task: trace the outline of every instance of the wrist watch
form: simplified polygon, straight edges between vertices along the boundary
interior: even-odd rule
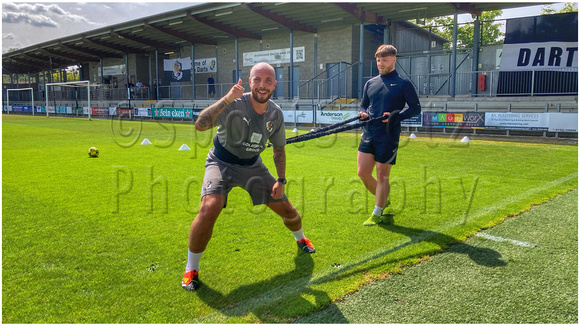
[[[277,181],[280,182],[285,185],[287,182],[288,181],[284,178],[278,178]]]

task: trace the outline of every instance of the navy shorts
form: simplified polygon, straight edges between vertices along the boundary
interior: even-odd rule
[[[362,134],[362,135],[358,150],[360,152],[366,153],[373,154],[376,162],[394,165],[396,162],[396,158],[398,149],[399,139],[387,134],[377,134],[370,136],[366,132]]]

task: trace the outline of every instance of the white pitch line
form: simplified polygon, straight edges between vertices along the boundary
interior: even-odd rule
[[[298,292],[310,286],[323,283],[339,275],[352,270],[359,266],[382,257],[405,247],[422,241],[430,237],[436,232],[442,233],[464,222],[458,219],[449,221],[440,225],[434,230],[426,230],[416,235],[410,239],[401,239],[396,243],[392,243],[387,246],[363,254],[357,258],[344,262],[343,267],[338,270],[333,267],[327,267],[311,275],[306,276],[265,292],[256,296],[236,303],[228,307],[213,311],[206,315],[196,317],[186,323],[191,324],[199,324],[204,323],[221,324],[225,323],[233,316],[245,316],[255,309]],[[470,214],[470,219],[474,219],[493,212],[516,200],[520,200],[534,194],[578,177],[578,172],[575,172],[561,178],[547,183],[539,187],[531,189],[519,194],[505,199],[491,206],[481,209],[474,213]]]
[[[536,245],[527,242],[516,240],[501,237],[490,235],[486,233],[480,232],[474,236],[479,237],[498,242],[510,242],[516,245],[526,247],[535,247]]]

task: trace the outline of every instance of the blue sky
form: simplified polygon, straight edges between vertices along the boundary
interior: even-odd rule
[[[176,0],[167,2],[139,1],[125,1],[121,2],[107,0],[76,2],[68,1],[50,2],[44,1],[34,2],[8,1],[2,0],[2,54],[11,48],[24,48],[35,44],[70,35],[78,34],[86,31],[101,28],[107,26],[189,6],[195,5],[196,2]],[[537,15],[541,14],[541,6],[533,6],[525,8],[505,10],[502,18],[511,18]],[[470,15],[460,15],[459,21],[470,20]],[[562,8],[564,4],[558,4],[553,7],[558,10]]]

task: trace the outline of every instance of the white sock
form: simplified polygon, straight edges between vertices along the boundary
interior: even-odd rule
[[[199,271],[200,269],[199,265],[200,259],[203,253],[204,252],[198,253],[194,253],[188,250],[188,261],[186,267],[186,271],[194,270]]]
[[[303,233],[303,232],[302,228],[297,231],[292,231],[293,234],[296,241],[298,241],[304,239],[305,237]]]
[[[381,216],[382,215],[383,207],[375,206],[374,211],[373,209],[373,214],[377,216]]]

